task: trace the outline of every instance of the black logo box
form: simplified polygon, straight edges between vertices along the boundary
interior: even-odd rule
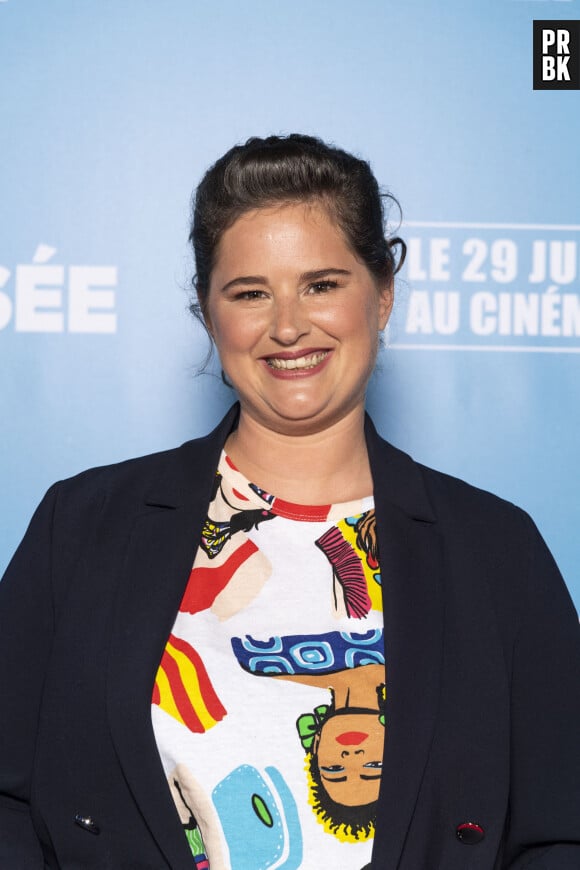
[[[533,20],[533,89],[538,90],[542,89],[553,90],[580,90],[580,20]]]

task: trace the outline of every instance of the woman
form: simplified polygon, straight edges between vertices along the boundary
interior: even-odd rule
[[[384,241],[381,197],[368,164],[308,136],[257,138],[229,151],[208,171],[197,191],[192,229],[199,309],[239,400],[212,434],[165,453],[87,472],[49,490],[0,586],[1,697],[0,866],[10,868],[273,868],[407,870],[569,870],[580,866],[580,645],[576,614],[553,561],[530,518],[508,503],[418,464],[382,440],[364,412],[365,391],[392,305],[398,240]]]

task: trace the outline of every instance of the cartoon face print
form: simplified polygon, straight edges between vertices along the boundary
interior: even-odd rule
[[[373,803],[378,799],[382,768],[382,761],[384,738],[384,728],[378,720],[377,711],[351,713],[347,711],[340,711],[326,719],[315,739],[312,752],[316,757],[320,780],[325,790],[332,800],[346,806],[358,806]]]
[[[346,684],[358,675],[343,673],[333,676],[339,688],[337,692],[332,691],[331,705],[319,705],[311,714],[304,714],[298,718],[297,729],[303,747],[306,751],[306,767],[309,789],[309,800],[318,820],[327,831],[342,841],[353,842],[366,840],[373,836],[382,771],[385,719],[384,715],[385,693],[384,683],[374,689],[376,707],[346,707],[350,693]],[[358,671],[367,670],[377,675],[376,666],[368,666]]]
[[[298,735],[305,751],[310,803],[318,820],[327,832],[343,842],[361,842],[373,836],[377,802],[380,786],[385,728],[385,674],[383,632],[371,630],[364,633],[331,632],[318,636],[280,636],[258,641],[252,637],[232,638],[232,648],[241,667],[258,677],[311,686],[330,692],[330,704],[321,704],[311,713],[303,713],[297,720]]]

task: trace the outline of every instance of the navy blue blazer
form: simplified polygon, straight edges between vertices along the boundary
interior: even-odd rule
[[[381,870],[569,870],[580,868],[580,633],[576,613],[553,560],[530,518],[511,504],[423,466],[382,440],[368,420],[366,434],[374,485],[383,588],[387,669],[387,736],[372,867]],[[56,868],[91,870],[192,870],[192,858],[166,782],[153,735],[150,710],[154,678],[187,581],[206,514],[220,451],[237,418],[234,407],[213,433],[174,450],[83,473],[48,490],[0,586],[0,869],[13,870]],[[466,823],[478,824],[485,834],[459,839],[456,829]],[[316,870],[316,856],[305,859],[303,870]]]

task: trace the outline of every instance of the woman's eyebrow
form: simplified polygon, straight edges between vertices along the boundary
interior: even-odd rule
[[[330,782],[343,782],[347,780],[347,776],[335,777],[325,775],[321,773],[321,778]]]
[[[300,282],[308,282],[315,281],[330,275],[335,275],[350,276],[351,272],[349,270],[332,267],[328,268],[305,272],[300,275]]]
[[[363,780],[372,780],[381,779],[382,775],[382,773],[381,773],[374,775],[370,775],[360,774],[360,779]]]
[[[264,286],[268,283],[266,278],[263,276],[239,276],[227,282],[221,289],[220,292],[224,293],[233,286],[238,285],[259,285]]]

